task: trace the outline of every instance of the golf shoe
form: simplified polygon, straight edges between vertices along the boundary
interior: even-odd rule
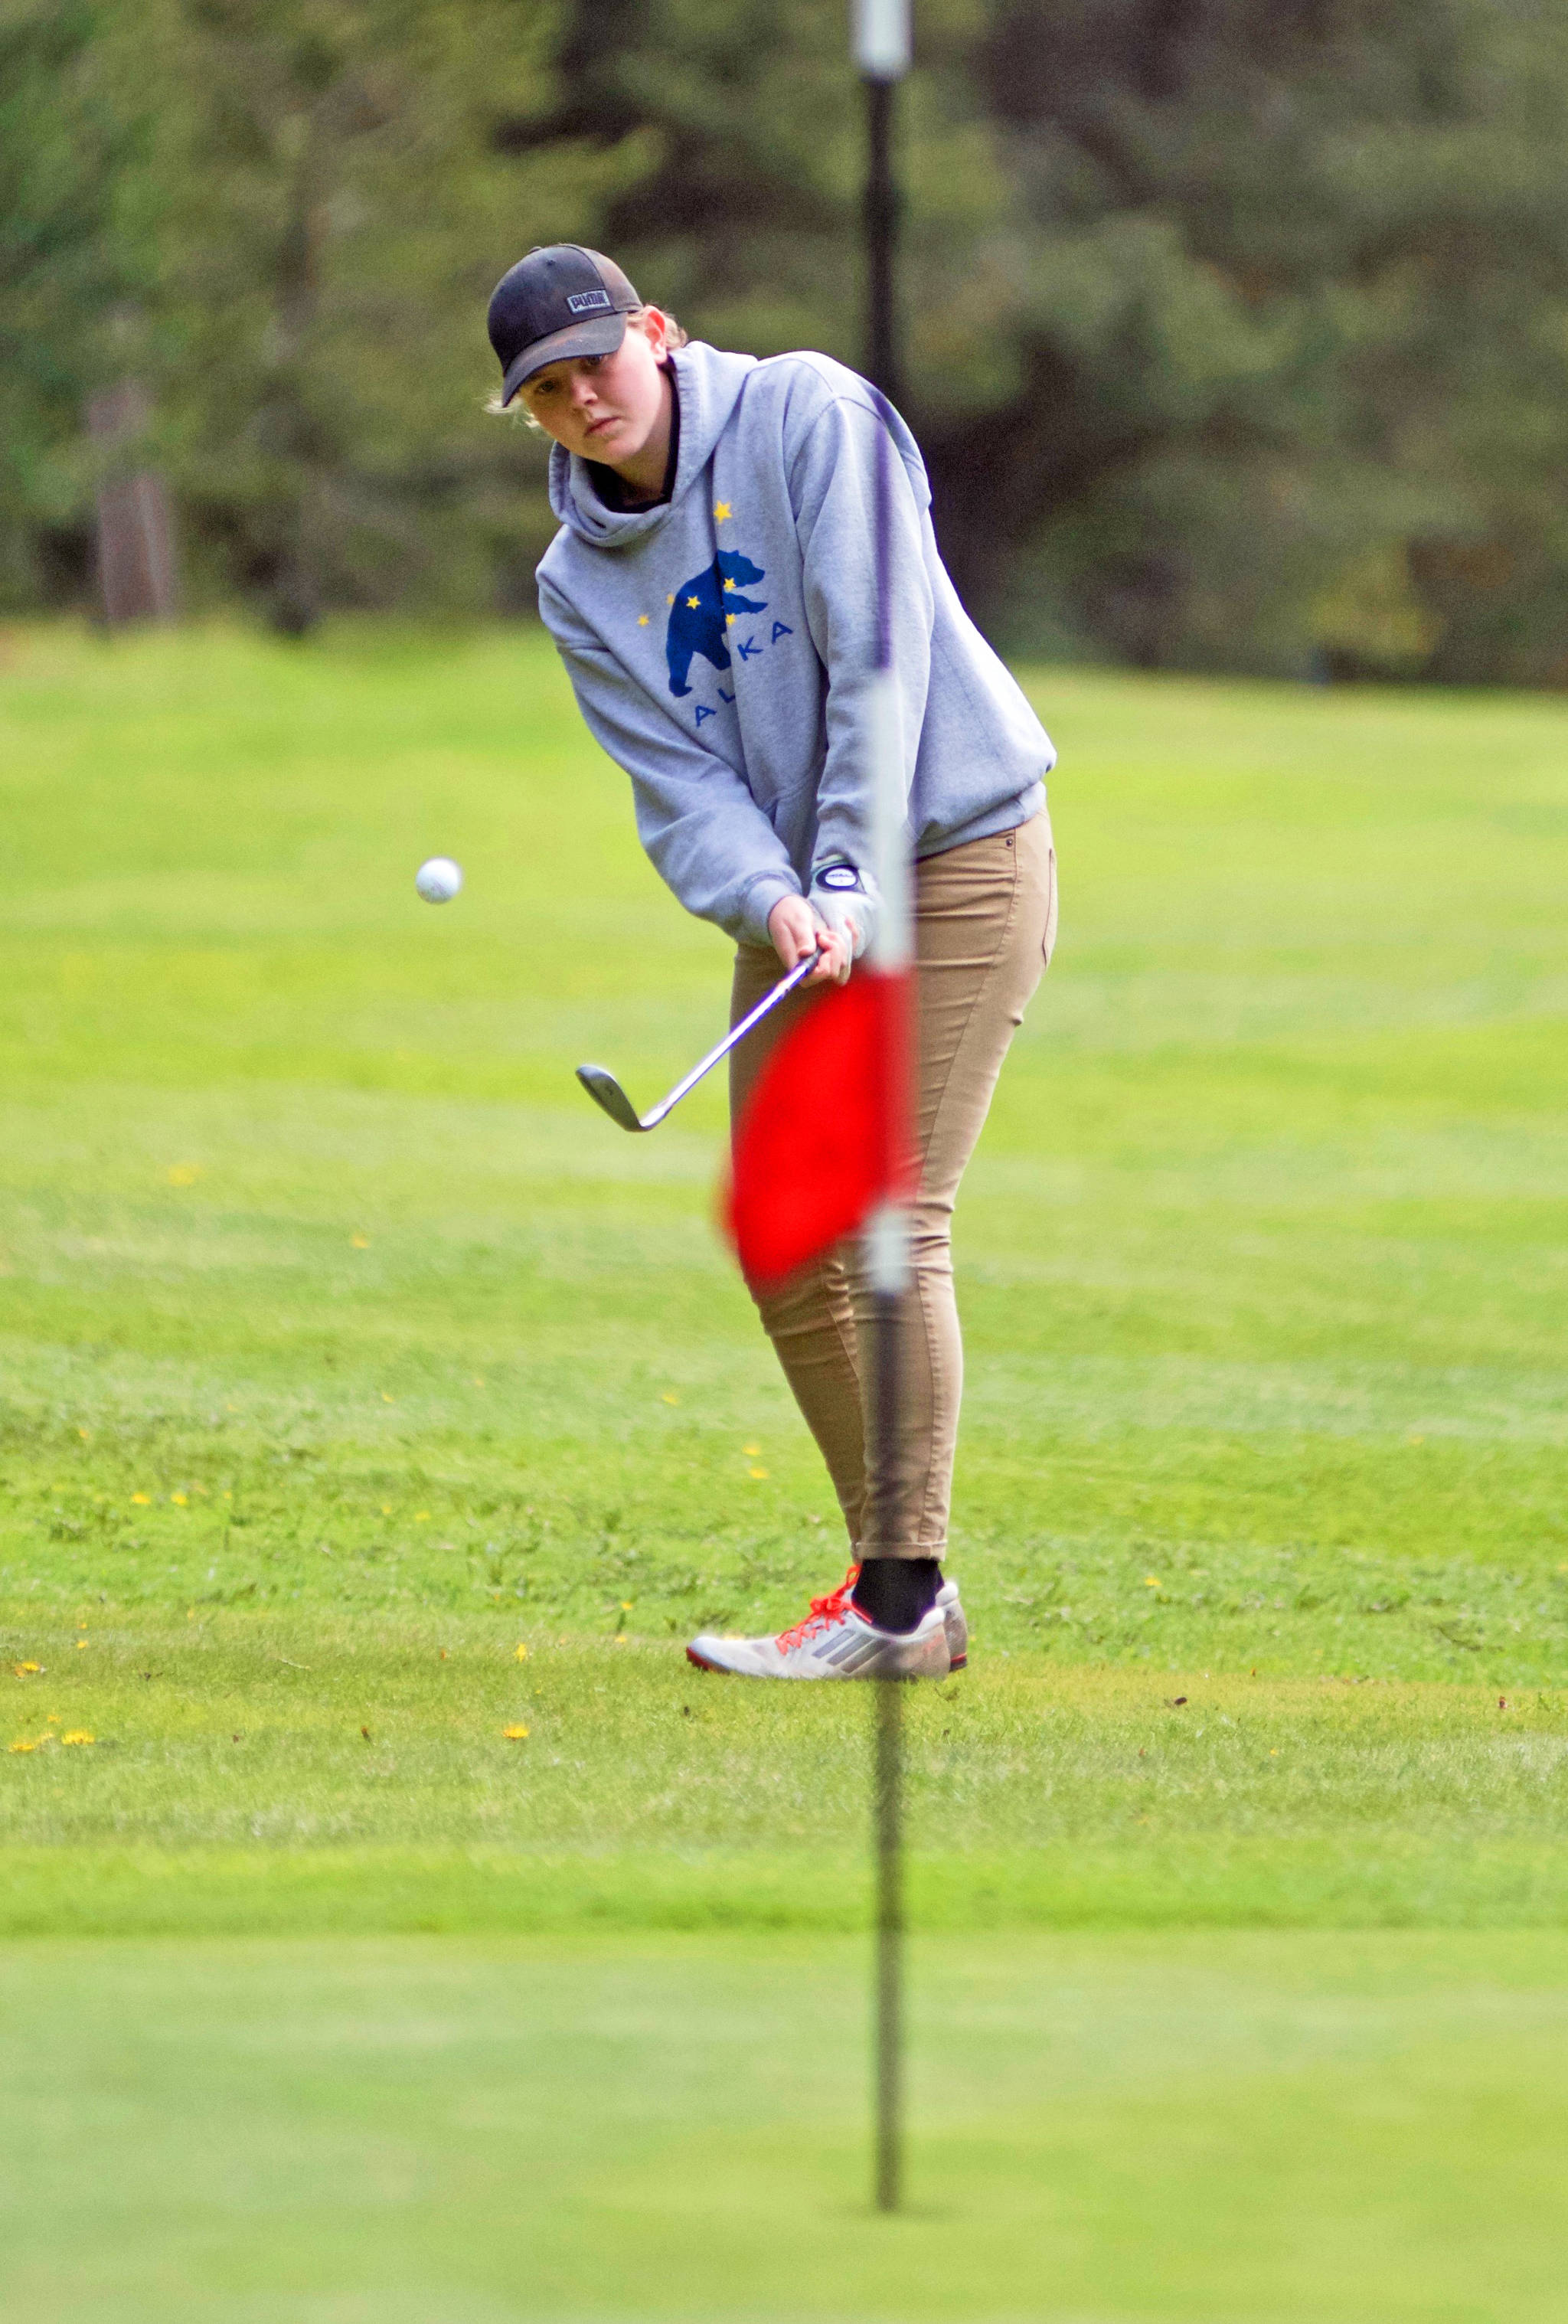
[[[922,1620],[908,1634],[878,1629],[852,1600],[857,1569],[852,1567],[843,1584],[832,1593],[813,1600],[808,1616],[776,1637],[727,1637],[704,1633],[687,1646],[687,1659],[703,1669],[735,1675],[789,1679],[944,1678],[967,1660],[967,1630],[955,1583],[946,1583]]]

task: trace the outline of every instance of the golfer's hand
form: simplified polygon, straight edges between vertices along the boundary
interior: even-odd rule
[[[804,898],[789,895],[775,905],[768,918],[768,933],[786,970],[791,969],[814,948],[822,947],[822,956],[812,974],[805,981],[808,986],[828,981],[843,984],[848,980],[852,960],[852,943],[847,932],[832,932],[824,926]]]

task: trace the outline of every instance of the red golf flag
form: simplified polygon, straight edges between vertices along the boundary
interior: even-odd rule
[[[845,986],[829,988],[814,1000],[764,1065],[734,1134],[725,1222],[747,1280],[770,1289],[862,1224],[876,1203],[909,1186],[913,1160],[899,1150],[890,1125],[909,1120],[910,977],[859,967]]]

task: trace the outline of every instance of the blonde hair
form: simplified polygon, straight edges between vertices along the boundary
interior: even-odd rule
[[[510,402],[503,402],[499,392],[493,393],[484,403],[484,409],[490,415],[521,420],[524,425],[539,432],[545,432],[522,401],[522,392],[521,387]],[[673,315],[662,309],[658,309],[665,325],[665,346],[667,353],[688,345],[688,334]],[[645,305],[627,314],[628,323],[637,321],[650,309]]]

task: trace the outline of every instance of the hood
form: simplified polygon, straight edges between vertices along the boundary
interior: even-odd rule
[[[670,501],[656,507],[629,512],[609,510],[597,497],[586,463],[558,445],[552,447],[549,466],[549,498],[556,518],[590,546],[607,549],[624,546],[658,529],[706,465],[757,359],[696,342],[673,352],[670,357],[679,401],[680,430],[678,467]]]

